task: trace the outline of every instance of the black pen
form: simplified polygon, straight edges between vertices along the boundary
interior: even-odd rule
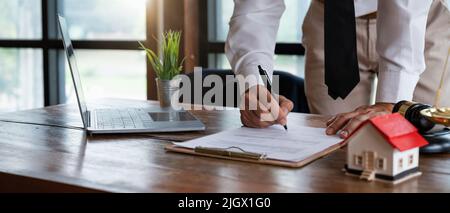
[[[272,92],[272,84],[270,79],[267,73],[261,66],[262,65],[258,65],[259,74],[260,74],[263,79],[264,84],[265,82],[266,87],[269,92]],[[283,125],[283,126],[286,131],[288,130],[287,125]],[[266,79],[265,81],[263,77],[263,75]]]

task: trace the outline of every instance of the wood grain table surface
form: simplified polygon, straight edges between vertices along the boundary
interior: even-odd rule
[[[164,147],[174,141],[184,141],[241,126],[238,110],[234,109],[209,111],[210,110],[195,110],[191,112],[206,124],[208,130],[199,132],[154,134],[133,134],[92,136],[88,135],[81,129],[82,123],[76,105],[60,105],[44,108],[10,113],[0,114],[0,192],[7,192],[450,192],[450,155],[421,155],[420,170],[424,173],[420,177],[394,186],[384,183],[363,181],[353,177],[346,176],[342,170],[345,163],[345,150],[339,150],[302,168],[295,169],[218,159],[167,152]],[[150,101],[141,101],[110,99],[105,99],[88,106],[93,107],[144,107],[159,103]],[[289,120],[289,122],[301,122],[308,126],[323,127],[326,117],[305,114],[297,120]]]

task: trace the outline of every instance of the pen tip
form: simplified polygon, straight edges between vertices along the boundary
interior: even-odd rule
[[[287,125],[285,125],[283,126],[286,131],[288,130]]]

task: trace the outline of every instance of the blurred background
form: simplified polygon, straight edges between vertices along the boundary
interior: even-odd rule
[[[143,42],[149,47],[158,48],[157,38],[164,31],[170,29],[183,31],[183,55],[187,58],[184,65],[186,73],[192,71],[194,66],[229,69],[230,66],[224,54],[224,44],[228,31],[228,23],[233,11],[233,0],[0,0],[0,112],[22,110],[75,101],[74,93],[57,27],[56,14],[60,14],[66,17],[69,27],[69,32],[73,41],[86,97],[89,100],[107,97],[141,99],[156,99],[154,76],[143,51],[139,49],[138,40]],[[277,40],[276,57],[276,69],[290,72],[301,77],[304,75],[304,50],[301,44],[301,24],[311,0],[285,0],[287,8],[282,18]]]

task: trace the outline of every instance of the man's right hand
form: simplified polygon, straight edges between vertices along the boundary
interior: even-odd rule
[[[265,128],[275,124],[287,125],[287,117],[288,113],[292,111],[293,107],[293,102],[283,96],[279,95],[272,95],[264,86],[260,85],[256,85],[245,92],[242,99],[242,103],[240,108],[241,120],[244,126],[254,128]]]

